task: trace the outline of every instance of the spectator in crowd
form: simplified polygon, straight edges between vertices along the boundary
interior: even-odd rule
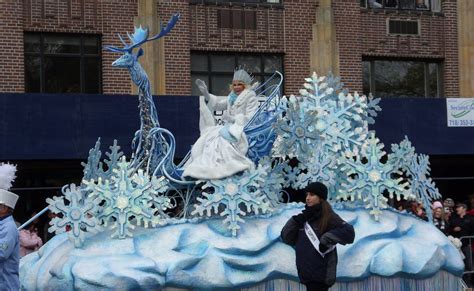
[[[447,236],[449,233],[449,224],[445,217],[443,206],[440,201],[435,201],[432,206],[433,212],[433,222],[436,227]]]
[[[20,244],[20,256],[22,257],[35,251],[39,250],[43,244],[43,242],[38,233],[38,220],[35,220],[28,225],[26,229],[21,229],[19,234]],[[31,218],[37,214],[34,211],[29,217]]]
[[[455,237],[460,238],[473,235],[473,219],[467,213],[467,205],[459,202],[456,206],[456,215],[453,215],[450,221],[450,234]],[[462,245],[461,249],[465,257],[464,261],[466,270],[472,270],[472,257],[470,249],[469,239],[461,239]]]
[[[447,221],[450,221],[450,219],[454,211],[454,207],[455,205],[454,200],[450,198],[446,198],[443,203],[444,209],[445,217]]]
[[[411,203],[410,209],[409,211],[419,218],[423,220],[428,221],[428,216],[427,218],[426,212],[421,202],[413,201]]]

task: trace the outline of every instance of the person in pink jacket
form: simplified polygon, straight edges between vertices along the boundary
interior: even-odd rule
[[[24,229],[20,230],[19,234],[20,248],[20,257],[22,257],[26,256],[26,255],[38,250],[43,244],[42,240],[38,235],[38,230],[36,222],[32,222],[28,228],[29,229]]]

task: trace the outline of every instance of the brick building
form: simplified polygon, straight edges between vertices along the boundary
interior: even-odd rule
[[[127,94],[134,93],[128,71],[111,67],[111,63],[120,55],[102,49],[106,45],[121,46],[117,33],[124,36],[139,24],[148,26],[153,34],[158,32],[160,21],[166,22],[175,12],[180,12],[181,19],[171,33],[162,40],[150,42],[143,46],[146,54],[140,59],[151,80],[153,94],[170,95],[198,95],[193,83],[198,78],[205,80],[213,93],[225,94],[235,66],[242,66],[250,70],[257,79],[264,82],[276,69],[285,73],[284,94],[297,94],[305,78],[314,71],[324,75],[330,72],[339,75],[350,91],[371,92],[377,97],[474,97],[474,82],[471,77],[474,67],[474,24],[470,19],[474,10],[474,2],[470,0],[61,0],[0,0],[0,46],[2,53],[0,60],[0,93],[55,93]],[[17,161],[23,171],[31,174],[28,183],[32,186],[45,186],[33,181],[40,171],[49,168],[52,176],[70,169],[71,175],[52,184],[57,185],[81,174],[78,161],[64,159],[60,162],[36,161]],[[464,163],[466,159],[462,157],[455,161],[441,157],[439,165]],[[474,161],[471,155],[467,161]]]
[[[330,71],[340,76],[350,91],[370,92],[384,96],[460,97],[460,56],[458,36],[458,1],[454,0],[278,0],[225,1],[189,0],[154,1],[146,0],[84,0],[78,1],[10,0],[1,2],[2,33],[0,40],[4,57],[0,61],[3,77],[0,81],[0,92],[39,92],[62,93],[73,92],[115,94],[130,93],[132,89],[127,72],[109,66],[118,55],[101,49],[103,45],[119,45],[117,34],[132,32],[134,23],[146,25],[156,32],[160,20],[167,21],[174,12],[181,12],[181,20],[169,36],[162,41],[146,44],[144,63],[151,79],[155,81],[154,93],[173,95],[189,95],[196,92],[192,85],[195,78],[203,78],[218,92],[224,91],[233,67],[242,66],[250,68],[258,79],[265,80],[275,68],[285,73],[285,94],[297,94],[305,77],[313,71],[325,74]],[[62,80],[63,85],[54,84],[54,79],[67,76],[70,81]]]

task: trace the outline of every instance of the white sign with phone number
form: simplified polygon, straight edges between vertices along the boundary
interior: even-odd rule
[[[446,98],[447,112],[447,127],[474,127],[474,98]]]

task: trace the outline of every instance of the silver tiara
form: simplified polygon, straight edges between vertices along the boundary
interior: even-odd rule
[[[235,70],[233,77],[233,81],[241,81],[249,85],[252,83],[253,79],[250,75],[251,74],[247,73],[244,69],[240,69],[236,71]]]

